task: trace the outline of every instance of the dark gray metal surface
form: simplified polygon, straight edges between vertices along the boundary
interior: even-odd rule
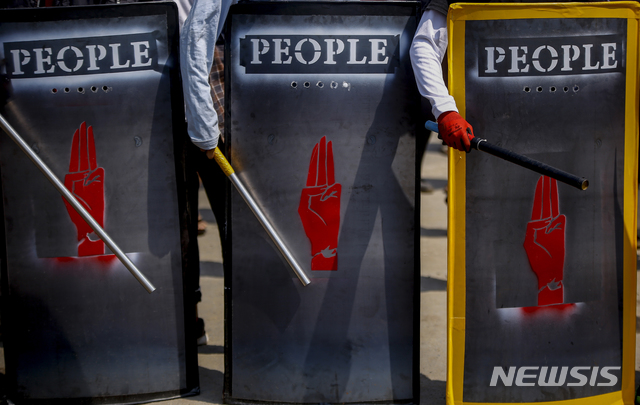
[[[99,398],[104,402],[127,402],[184,395],[197,389],[197,369],[194,337],[192,345],[186,340],[180,213],[181,177],[176,175],[180,146],[174,144],[174,131],[180,144],[179,129],[182,103],[173,104],[172,96],[180,98],[176,69],[177,12],[174,3],[41,10],[5,10],[0,25],[0,59],[7,58],[7,68],[14,94],[3,113],[7,119],[62,182],[71,171],[74,132],[90,126],[94,134],[96,165],[104,171],[96,180],[104,186],[96,198],[104,202],[104,229],[158,289],[150,296],[108,250],[103,254],[83,256],[78,248],[77,222],[71,218],[59,193],[6,135],[0,136],[0,154],[6,247],[3,333],[9,390],[18,398],[67,402],[84,398]],[[27,56],[14,65],[7,54],[18,48],[14,55]],[[35,50],[51,48],[40,60]]]
[[[597,395],[621,390],[622,327],[623,175],[624,161],[625,73],[626,19],[533,19],[529,20],[471,21],[466,22],[466,116],[477,134],[496,144],[589,179],[589,187],[585,192],[558,183],[559,213],[566,215],[564,274],[564,302],[568,307],[530,308],[538,305],[538,283],[523,246],[528,223],[531,219],[536,187],[539,175],[487,155],[474,152],[467,156],[466,179],[466,331],[464,402],[524,402],[555,401]],[[535,384],[524,387],[489,386],[495,366],[508,367],[558,367],[557,381],[563,367],[589,366],[580,372],[590,379],[584,384],[570,375],[558,386],[541,387],[536,378],[526,380]],[[527,41],[529,72],[510,75],[504,70],[492,76],[484,74],[488,65],[480,61],[488,45],[520,46],[519,39]],[[560,62],[554,72],[540,72],[532,63],[532,53],[543,43],[560,49],[578,39],[583,59],[575,62],[573,73],[559,72],[564,60],[561,53],[555,60]],[[578,68],[604,62],[594,51],[592,60],[584,61],[585,49],[581,43],[597,43],[605,36],[608,42],[617,42],[617,69],[584,71]],[[608,380],[597,370],[595,380],[591,379],[592,367],[612,367],[613,380]],[[544,50],[547,59],[540,59],[542,68],[552,67],[549,51]]]
[[[418,402],[418,303],[416,226],[415,113],[419,104],[407,53],[416,24],[415,3],[370,4],[274,3],[233,8],[227,42],[228,54],[228,154],[231,164],[311,279],[311,285],[302,287],[238,194],[233,191],[229,211],[230,249],[225,257],[227,292],[227,337],[225,402],[262,401],[302,403],[372,402],[377,401]],[[336,271],[311,269],[312,247],[298,211],[308,206],[301,193],[306,188],[313,148],[325,136],[332,144],[336,184],[340,184]],[[349,39],[358,39],[368,47],[357,51],[354,59],[371,61],[371,38],[386,38],[385,53],[373,57],[386,63],[374,72],[347,66]],[[335,57],[336,65],[325,64],[328,50],[318,50],[310,39],[323,48],[331,40],[342,39],[346,49]],[[277,39],[289,39],[290,64],[269,64],[278,58],[274,51]],[[271,50],[260,55],[259,69],[250,66],[253,56],[251,39],[267,39]],[[300,53],[296,57],[296,44],[302,42]]]

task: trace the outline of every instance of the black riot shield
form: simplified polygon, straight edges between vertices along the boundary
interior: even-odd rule
[[[633,403],[636,287],[637,132],[638,90],[638,4],[615,2],[597,4],[563,3],[544,5],[455,5],[450,11],[451,36],[450,81],[456,101],[478,137],[589,179],[585,192],[479,152],[451,154],[450,205],[451,210],[450,253],[449,373],[448,395],[452,403],[539,403],[604,404]]]
[[[140,402],[198,393],[196,339],[185,320],[195,319],[194,304],[186,305],[184,246],[187,242],[183,214],[185,210],[183,156],[184,112],[178,70],[178,17],[174,2],[137,5],[5,10],[0,15],[0,59],[12,92],[1,113],[158,290],[149,295],[5,133],[0,134],[0,162],[6,243],[2,260],[2,320],[8,391],[11,398],[23,402],[69,403],[98,401],[102,403]]]
[[[227,154],[237,173],[312,282],[304,288],[237,192],[231,192],[228,210],[228,249],[225,256],[226,354],[225,402],[333,403],[418,402],[419,271],[416,180],[416,129],[419,100],[409,61],[409,48],[416,26],[417,3],[322,3],[249,3],[232,7],[226,39]]]

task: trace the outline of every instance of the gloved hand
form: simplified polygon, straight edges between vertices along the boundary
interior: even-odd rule
[[[439,133],[438,138],[442,139],[446,145],[462,151],[469,152],[471,147],[470,140],[474,138],[473,129],[470,124],[455,111],[448,111],[441,114],[438,118],[438,129]]]

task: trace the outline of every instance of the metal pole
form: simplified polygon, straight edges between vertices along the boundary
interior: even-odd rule
[[[262,211],[240,180],[235,174],[234,170],[220,150],[215,147],[214,154],[214,158],[224,172],[236,188],[273,241],[287,261],[296,275],[304,286],[310,285],[310,280],[284,243]]]
[[[471,140],[471,147],[478,150],[495,156],[549,177],[565,183],[580,190],[587,190],[589,183],[586,178],[577,176],[515,152],[489,143],[486,139],[475,137]],[[425,124],[425,128],[433,132],[438,132],[438,127],[436,123],[428,120]]]
[[[47,166],[33,151],[0,113],[0,124],[3,129],[41,171],[54,186],[82,217],[96,234],[100,237],[109,248],[118,258],[122,263],[150,294],[156,289],[121,250],[86,210]]]

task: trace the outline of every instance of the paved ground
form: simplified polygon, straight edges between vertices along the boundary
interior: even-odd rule
[[[422,193],[421,216],[421,314],[420,367],[421,403],[431,405],[445,405],[446,358],[446,280],[447,276],[446,259],[446,215],[447,209],[444,189],[447,183],[447,156],[440,151],[439,143],[431,141],[422,168],[422,178],[428,180],[436,189],[430,193]],[[201,286],[203,294],[203,300],[199,306],[199,314],[205,321],[209,339],[208,345],[200,347],[198,357],[199,365],[201,394],[197,396],[160,402],[167,405],[221,404],[224,366],[223,343],[223,275],[220,242],[214,219],[205,196],[201,192],[200,205],[202,215],[209,225],[205,234],[198,238],[201,255]],[[3,356],[0,356],[0,373],[4,373]],[[639,365],[638,356],[635,363]]]

